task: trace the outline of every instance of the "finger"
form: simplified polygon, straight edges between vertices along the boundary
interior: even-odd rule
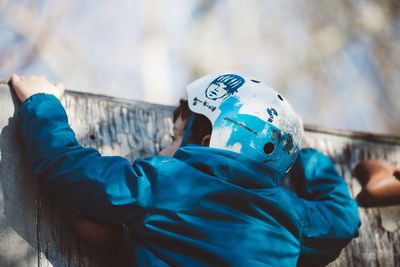
[[[16,74],[12,75],[9,82],[12,84],[13,84],[19,80],[21,78],[17,75]]]
[[[64,84],[62,83],[56,83],[55,86],[62,92],[64,92],[65,88]]]

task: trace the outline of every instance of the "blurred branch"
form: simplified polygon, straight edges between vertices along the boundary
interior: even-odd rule
[[[45,20],[39,15],[35,13],[26,6],[19,4],[9,3],[0,3],[0,11],[2,14],[5,21],[19,34],[29,43],[32,49],[27,58],[25,64],[37,59],[38,57],[43,60],[56,76],[60,77],[66,74],[72,75],[83,83],[87,80],[85,75],[87,67],[83,64],[82,60],[78,61],[76,56],[57,36],[52,33],[52,29],[61,15],[56,12]]]

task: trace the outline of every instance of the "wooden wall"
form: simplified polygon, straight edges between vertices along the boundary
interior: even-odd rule
[[[71,230],[68,222],[74,212],[54,201],[37,187],[35,178],[32,174],[25,158],[15,120],[15,113],[18,109],[18,105],[13,94],[5,82],[0,82],[0,205],[0,266],[113,266],[124,265],[124,259],[119,252],[100,253],[84,245]],[[73,92],[67,92],[62,101],[68,113],[71,127],[75,130],[76,136],[82,145],[95,147],[104,155],[121,155],[133,162],[135,158],[155,155],[170,139],[170,132],[172,125],[171,117],[172,107],[122,100],[106,97]],[[400,249],[399,234],[400,206],[378,208],[358,208],[362,223],[359,237],[353,240],[348,247],[343,250],[339,258],[328,266],[400,266]],[[345,179],[354,197],[360,190],[360,184],[351,176],[351,170],[360,159],[381,158],[400,164],[400,139],[389,136],[379,136],[367,134],[325,129],[313,126],[306,126],[306,135],[309,143],[332,158],[337,168]]]

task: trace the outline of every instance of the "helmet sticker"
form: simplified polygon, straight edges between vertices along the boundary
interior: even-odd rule
[[[278,144],[282,142],[285,137],[284,138],[283,132],[273,129],[272,128],[273,133],[272,136],[272,140],[278,139],[277,140]]]
[[[284,132],[273,129],[272,130],[273,133],[271,139],[273,141],[277,139],[277,143],[280,144],[283,140],[283,151],[290,155],[293,159],[297,153],[297,147],[295,147],[295,145],[292,134],[288,133],[284,133]]]
[[[209,99],[214,101],[221,98],[225,98],[230,96],[237,92],[240,87],[244,84],[245,80],[241,77],[237,75],[231,74],[227,74],[218,77],[210,83],[205,92],[205,96]]]

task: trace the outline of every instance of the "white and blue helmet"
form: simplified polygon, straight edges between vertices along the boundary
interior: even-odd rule
[[[209,147],[237,152],[244,156],[268,165],[280,179],[285,175],[296,159],[301,141],[301,123],[298,116],[290,104],[276,91],[261,81],[243,74],[232,72],[220,72],[207,75],[191,83],[187,87],[189,107],[192,112],[204,115],[212,122],[212,133]]]

